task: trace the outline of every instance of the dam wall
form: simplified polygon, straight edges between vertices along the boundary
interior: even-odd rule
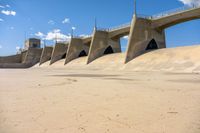
[[[41,65],[46,62],[50,60],[51,58],[52,53],[53,51],[53,47],[47,46],[43,48],[42,54],[40,60],[40,65]]]
[[[116,40],[113,40],[109,38],[109,33],[106,31],[94,31],[94,33],[91,44],[89,52],[87,64],[91,63],[91,62],[100,57],[104,55],[113,53],[117,53],[121,52],[120,39],[120,38]]]
[[[66,56],[68,45],[66,44],[56,44],[53,49],[53,52],[51,58],[50,65],[54,63],[59,60],[67,58],[66,57]]]
[[[89,51],[89,45],[84,44],[82,40],[83,39],[76,38],[72,38],[70,43],[69,46],[67,53],[66,60],[65,59],[65,64],[66,64],[75,59],[80,57],[87,56]]]
[[[26,56],[23,62],[22,63],[26,64],[27,67],[30,67],[36,64],[40,61],[40,59],[42,52],[43,49],[39,48],[29,48],[27,52]]]
[[[8,56],[2,57],[0,57],[0,63],[21,63],[22,59],[22,55],[21,54],[17,54],[17,55]]]

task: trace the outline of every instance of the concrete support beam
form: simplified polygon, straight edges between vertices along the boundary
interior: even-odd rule
[[[121,38],[114,40],[110,39],[109,37],[109,33],[105,31],[94,31],[93,37],[92,39],[90,48],[88,57],[87,64],[91,63],[91,62],[100,57],[104,55],[105,50],[110,47],[111,47],[114,53],[116,53],[121,52],[120,39]]]
[[[42,52],[43,49],[39,48],[29,48],[25,57],[24,61],[22,63],[26,64],[28,68],[29,67],[30,67],[38,63],[40,60]]]
[[[53,47],[47,46],[45,48],[44,46],[42,53],[40,61],[40,65],[41,65],[46,62],[50,60],[51,58],[52,53],[53,51]]]
[[[147,47],[148,47],[150,42],[153,40],[156,42],[157,46],[157,48],[166,48],[165,38],[165,34],[164,30],[153,29],[151,26],[151,20],[146,19],[142,18],[138,18],[134,17],[132,21],[131,28],[129,36],[128,47],[126,55],[125,63],[129,62],[130,61],[136,57],[146,52],[147,52]]]
[[[67,44],[62,44],[58,43],[60,44],[56,44],[53,49],[53,52],[51,58],[50,65],[56,62],[57,61],[62,59],[66,57],[66,54],[68,46]]]
[[[83,52],[84,53],[86,54],[85,56],[87,56],[89,51],[89,45],[86,45],[84,44],[82,39],[78,38],[72,38],[70,42],[69,47],[68,49],[66,58],[65,63],[66,64],[73,60],[82,56],[84,56]]]

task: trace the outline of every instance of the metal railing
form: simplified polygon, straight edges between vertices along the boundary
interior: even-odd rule
[[[106,30],[111,31],[118,30],[123,28],[130,27],[131,23],[126,23],[115,27],[109,28]]]
[[[163,17],[172,15],[177,13],[182,12],[189,10],[196,9],[196,8],[200,8],[200,5],[193,5],[191,6],[186,6],[179,8],[178,8],[171,10],[161,13],[154,15],[149,17],[149,19],[157,19]]]

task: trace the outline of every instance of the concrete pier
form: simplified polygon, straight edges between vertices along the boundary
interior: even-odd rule
[[[113,40],[109,38],[109,33],[106,31],[101,31],[95,30],[93,36],[89,52],[87,63],[88,64],[90,63],[96,59],[106,54],[116,53],[121,52],[120,39],[116,40]]]
[[[79,38],[72,38],[70,42],[69,47],[68,49],[66,58],[65,63],[66,64],[75,59],[83,56],[87,56],[89,51],[89,46],[91,45],[85,44],[84,45],[83,39]]]
[[[68,44],[58,43],[54,46],[53,51],[51,58],[50,65],[54,63],[59,60],[67,58],[66,57],[67,50],[68,48]]]
[[[41,65],[46,62],[50,60],[51,58],[52,53],[53,51],[53,47],[49,46],[47,46],[43,48],[43,50],[40,61],[40,65]]]

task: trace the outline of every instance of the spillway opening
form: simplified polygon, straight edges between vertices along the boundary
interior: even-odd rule
[[[153,38],[149,43],[146,49],[146,51],[151,50],[153,50],[158,49],[158,46],[155,40]]]
[[[114,52],[111,46],[109,46],[109,48],[108,46],[104,52],[104,55],[110,54],[114,53]]]
[[[65,53],[62,57],[62,59],[65,59],[66,58],[66,54]]]
[[[82,57],[87,56],[87,52],[86,54],[85,50],[84,50],[80,52],[79,57]]]

